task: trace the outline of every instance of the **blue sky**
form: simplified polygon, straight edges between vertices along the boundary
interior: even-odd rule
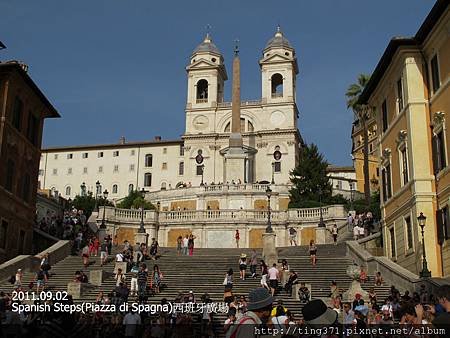
[[[300,114],[299,129],[306,142],[316,143],[330,163],[341,165],[351,165],[351,144],[350,137],[352,113],[347,111],[344,94],[348,85],[354,81],[359,73],[371,73],[392,36],[413,36],[435,2],[430,0],[297,0],[285,1],[249,0],[169,1],[82,0],[72,1],[44,0],[36,1],[14,0],[0,0],[0,39],[9,48],[0,52],[0,60],[15,59],[23,61],[29,65],[29,73],[61,114],[61,119],[47,120],[44,132],[44,146],[52,146],[117,142],[122,135],[131,141],[149,140],[159,134],[165,139],[177,139],[184,131],[184,113],[187,80],[184,68],[192,51],[203,39],[206,25],[210,23],[213,40],[224,55],[226,66],[230,75],[234,39],[239,38],[241,54],[241,99],[255,99],[260,97],[260,73],[258,62],[266,42],[274,33],[278,22],[297,53],[299,68],[297,95]],[[226,98],[230,98],[231,80],[225,88]]]

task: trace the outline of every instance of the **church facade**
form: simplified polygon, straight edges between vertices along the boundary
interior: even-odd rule
[[[126,196],[130,190],[143,189],[150,192],[175,189],[185,186],[197,186],[223,183],[248,184],[261,182],[283,185],[289,184],[289,173],[298,162],[302,141],[298,128],[298,110],[296,102],[296,80],[298,69],[295,51],[278,27],[275,34],[268,42],[259,61],[261,72],[261,99],[251,101],[240,100],[240,92],[233,93],[233,103],[224,101],[224,85],[228,78],[223,56],[208,34],[203,41],[193,52],[187,67],[187,92],[185,132],[179,140],[163,140],[158,136],[154,141],[138,142],[127,142],[124,138],[116,144],[58,147],[44,149],[41,156],[39,176],[40,188],[52,190],[66,198],[73,198],[77,195],[89,191],[100,193],[108,189],[110,199],[117,200]],[[240,155],[230,155],[231,136],[236,134],[240,138],[242,153],[241,160],[236,160]],[[240,86],[239,68],[233,71],[233,91]],[[236,51],[235,61],[239,61]]]

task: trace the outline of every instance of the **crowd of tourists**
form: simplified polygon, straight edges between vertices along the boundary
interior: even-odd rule
[[[368,210],[368,212],[357,214],[353,216],[350,212],[347,218],[348,231],[352,231],[354,240],[358,240],[368,236],[378,231],[377,227],[377,223],[373,216],[372,212]]]
[[[86,222],[87,220],[83,210],[78,210],[74,208],[73,209],[64,211],[64,213],[62,216],[57,214],[53,212],[48,211],[45,216],[40,219],[35,221],[35,227],[42,231],[60,239],[73,240],[81,229],[82,231],[86,226]]]

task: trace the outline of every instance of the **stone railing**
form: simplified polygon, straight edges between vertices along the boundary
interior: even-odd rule
[[[241,101],[241,107],[244,106],[250,106],[257,105],[261,105],[262,101],[257,99],[255,100],[251,100]],[[232,102],[220,102],[216,105],[218,105],[218,107],[230,107],[232,106]]]
[[[213,223],[219,221],[233,221],[238,220],[247,221],[264,222],[268,219],[268,214],[267,210],[258,210],[229,209],[225,210],[191,210],[169,211],[162,211],[148,210],[144,211],[144,223],[157,223],[161,225],[186,222],[194,222]],[[305,209],[290,209],[286,211],[271,211],[271,218],[273,222],[291,222],[318,221],[320,218],[320,208],[309,208]],[[139,222],[141,218],[141,210],[120,209],[111,207],[105,207],[105,220],[122,223],[130,222],[135,223]],[[322,206],[322,213],[324,220],[330,219],[337,220],[345,219],[346,213],[343,205]],[[97,221],[101,221],[102,213],[102,206]]]

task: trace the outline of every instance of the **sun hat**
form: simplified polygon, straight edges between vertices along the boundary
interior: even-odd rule
[[[249,292],[247,309],[251,311],[261,309],[273,304],[273,298],[267,289],[263,288],[255,288],[257,289],[253,289]]]
[[[244,253],[241,253],[240,257],[242,258],[246,258],[248,256]]]
[[[332,309],[327,307],[323,301],[319,299],[315,299],[310,301],[311,302],[306,303],[302,310],[302,312],[305,322],[310,325],[315,325],[328,326],[334,324],[338,316],[338,313]]]

